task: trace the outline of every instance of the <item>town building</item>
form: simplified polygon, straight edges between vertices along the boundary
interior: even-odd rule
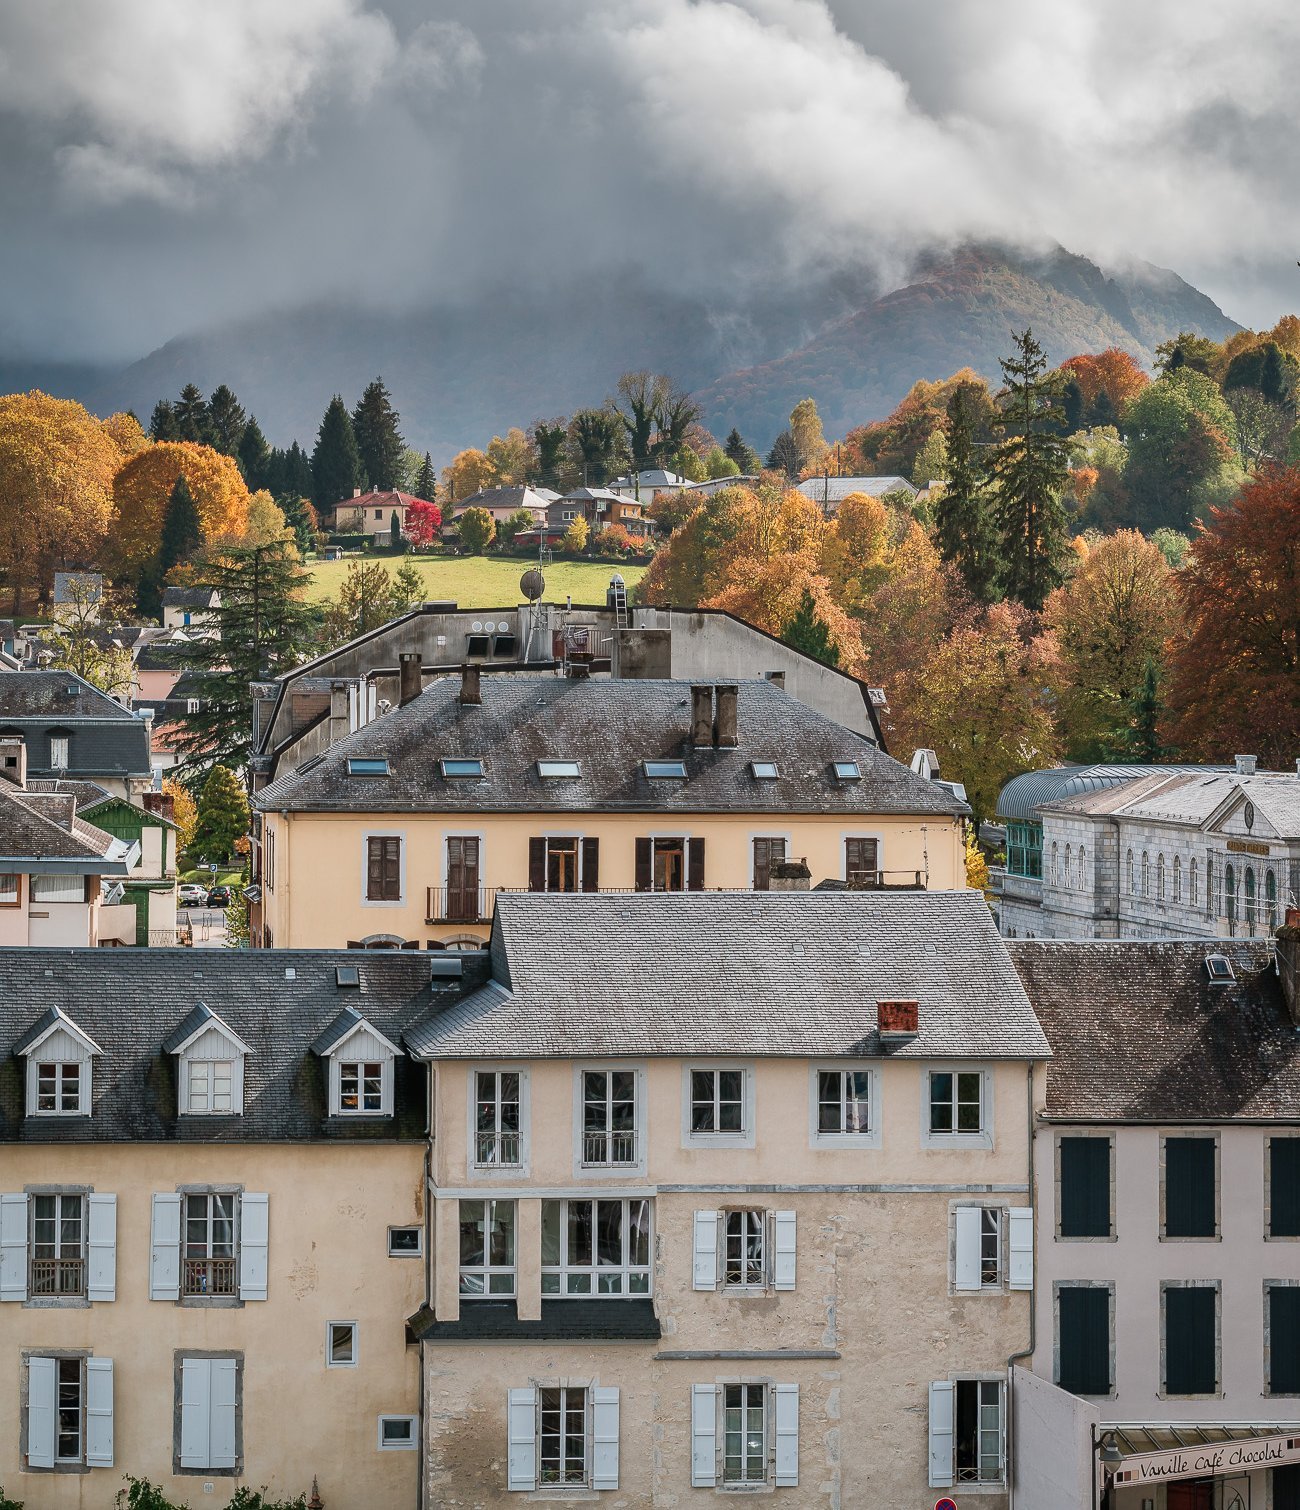
[[[115,794],[132,800],[151,786],[149,725],[75,673],[59,670],[0,671],[0,738],[18,736],[23,742],[27,778],[73,778],[93,781]]]
[[[1296,1003],[1300,912],[1271,948],[1266,941],[1077,942],[1016,940],[1007,946],[1050,1046],[1044,1105],[1034,1139],[1037,1264],[1033,1410],[1016,1406],[1042,1433],[1024,1463],[1016,1501],[1028,1510],[1092,1510],[1109,1477],[1108,1510],[1295,1510],[1300,1504],[1300,1010]]]
[[[396,513],[400,532],[405,529],[407,508],[414,502],[427,502],[404,492],[390,489],[363,491],[357,488],[351,499],[341,501],[335,505],[331,517],[331,527],[335,533],[349,535],[363,535],[375,542],[385,542],[391,537],[392,519]]]
[[[495,897],[503,890],[570,893],[608,891],[634,893],[767,889],[780,862],[801,861],[813,883],[946,889],[965,886],[964,821],[968,808],[945,785],[919,777],[863,737],[806,706],[770,680],[717,684],[483,673],[474,664],[419,691],[418,665],[410,658],[409,695],[397,706],[258,791],[254,796],[256,856],[253,932],[263,947],[477,948],[486,939]]]
[[[878,499],[891,494],[902,495],[910,501],[915,498],[919,490],[904,477],[895,475],[879,476],[824,476],[807,478],[797,485],[797,491],[821,506],[827,517],[834,517],[844,499],[853,494],[864,494]]]
[[[495,486],[479,490],[444,509],[441,533],[444,540],[454,543],[458,536],[460,521],[467,510],[474,508],[481,509],[488,513],[498,527],[521,511],[530,515],[533,525],[545,525],[550,507],[556,496],[549,490],[535,490],[525,484]]]
[[[647,502],[628,496],[613,489],[590,488],[582,487],[569,492],[549,506],[547,524],[550,530],[562,533],[579,517],[585,521],[591,533],[596,534],[613,525],[620,525],[636,538],[647,539],[655,534],[655,525],[646,515]]]
[[[217,613],[221,605],[220,592],[214,588],[170,586],[163,589],[161,602],[164,630],[179,630],[177,629],[216,632]]]
[[[670,471],[660,468],[647,468],[635,473],[624,474],[605,485],[609,492],[635,499],[647,507],[660,496],[679,492],[690,487],[689,480]]]

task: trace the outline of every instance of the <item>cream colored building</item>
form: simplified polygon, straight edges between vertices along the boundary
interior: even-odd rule
[[[499,895],[492,939],[492,982],[406,1034],[408,1049],[433,1063],[432,1302],[411,1324],[423,1347],[427,1448],[425,1503],[447,1508],[504,1505],[531,1497],[632,1507],[706,1505],[722,1494],[770,1493],[789,1506],[924,1506],[951,1492],[962,1506],[1007,1504],[1008,1358],[1028,1349],[1033,1275],[1030,1140],[1047,1046],[978,892],[607,897]]]
[[[483,673],[475,665],[420,690],[417,677],[406,701],[255,794],[258,861],[254,937],[269,947],[478,947],[487,937],[495,897],[504,891],[638,893],[767,889],[782,862],[804,862],[805,884],[948,889],[964,886],[963,805],[946,786],[918,776],[869,742],[763,680],[728,685]]]

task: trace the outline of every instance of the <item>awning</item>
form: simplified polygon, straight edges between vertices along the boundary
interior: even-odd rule
[[[1300,1424],[1272,1423],[1102,1424],[1101,1433],[1112,1433],[1124,1460],[1113,1476],[1112,1483],[1119,1487],[1250,1472],[1256,1469],[1300,1461]]]

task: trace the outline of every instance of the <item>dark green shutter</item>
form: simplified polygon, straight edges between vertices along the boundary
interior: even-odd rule
[[[1165,1236],[1170,1237],[1212,1237],[1216,1235],[1215,1206],[1215,1140],[1207,1137],[1169,1137],[1165,1143]]]
[[[1300,1237],[1300,1137],[1275,1137],[1270,1138],[1270,1163],[1269,1178],[1270,1200],[1270,1235],[1274,1237]]]
[[[1078,1395],[1106,1395],[1111,1391],[1110,1339],[1110,1292],[1108,1288],[1089,1286],[1062,1286],[1058,1292],[1059,1334],[1059,1386]]]
[[[1105,1137],[1062,1137],[1059,1146],[1061,1189],[1060,1231],[1061,1237],[1109,1237],[1111,1233],[1110,1201],[1111,1165],[1111,1141]]]
[[[1165,1316],[1165,1393],[1172,1395],[1209,1395],[1217,1392],[1216,1345],[1216,1291],[1208,1286],[1166,1288],[1164,1294]]]
[[[1300,1286],[1278,1286],[1269,1287],[1269,1393],[1276,1395],[1292,1395],[1300,1393]]]
[[[1271,1503],[1274,1510],[1300,1510],[1300,1464],[1292,1464],[1271,1469],[1272,1491]]]

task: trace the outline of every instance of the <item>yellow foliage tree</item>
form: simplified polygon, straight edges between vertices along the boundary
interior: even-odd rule
[[[103,428],[113,441],[123,459],[137,454],[152,443],[134,415],[126,411],[118,411],[102,421]]]
[[[495,482],[505,485],[519,485],[526,482],[534,459],[533,450],[524,431],[517,427],[511,427],[504,438],[495,435],[487,447],[486,456],[492,468]]]
[[[824,556],[826,572],[839,602],[851,612],[862,608],[870,595],[884,578],[886,557],[889,545],[891,520],[888,508],[879,499],[867,494],[853,492],[842,501],[828,539]]]
[[[275,503],[269,491],[259,490],[249,497],[247,511],[247,525],[243,543],[251,545],[268,544],[282,537],[289,528],[285,514]]]
[[[449,465],[443,469],[442,478],[450,501],[458,502],[480,490],[494,485],[499,481],[495,466],[485,453],[476,449],[467,449],[457,454]]]
[[[234,460],[208,447],[190,442],[159,442],[130,458],[121,468],[113,482],[114,504],[114,544],[121,567],[136,578],[156,555],[167,503],[177,479],[183,473],[197,508],[207,543],[242,541],[248,530],[249,492]]]
[[[975,825],[969,822],[965,828],[965,863],[966,883],[969,888],[987,892],[989,884],[989,865],[977,842]]]
[[[819,470],[828,447],[815,401],[809,397],[796,404],[790,416],[790,428],[801,473]]]
[[[36,392],[0,396],[0,560],[7,571],[14,613],[19,611],[25,594],[35,585],[43,597],[49,592],[55,567],[65,564],[84,564],[97,559],[112,513],[113,477],[122,457],[107,431],[79,404]]]
[[[197,819],[197,805],[191,793],[177,781],[167,777],[162,784],[162,792],[172,798],[173,806],[173,818],[178,828],[177,849],[180,854],[188,849],[192,840]]]

